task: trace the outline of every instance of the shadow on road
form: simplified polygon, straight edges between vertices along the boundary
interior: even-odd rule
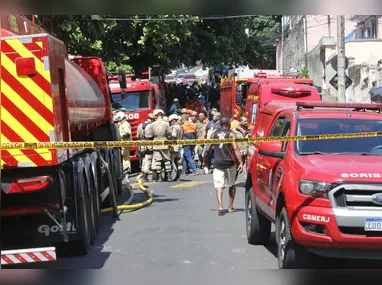
[[[271,254],[277,258],[277,246],[276,241],[275,232],[271,232],[270,240],[269,241],[268,245],[263,246],[271,253]]]

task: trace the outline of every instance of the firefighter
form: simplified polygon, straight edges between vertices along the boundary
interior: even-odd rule
[[[131,140],[132,138],[131,131],[131,127],[127,120],[126,116],[124,112],[118,112],[115,118],[118,122],[119,129],[121,140],[122,141]],[[128,147],[122,149],[123,169],[123,176],[127,175],[126,174],[131,172],[130,153],[130,148]]]
[[[153,162],[152,166],[153,170],[153,174],[155,171],[156,173],[155,181],[162,181],[162,162],[165,165],[166,179],[170,178],[171,166],[171,157],[170,153],[169,146],[153,146]],[[154,141],[159,140],[161,141],[166,140],[170,137],[171,133],[170,127],[169,123],[163,120],[164,115],[164,111],[160,109],[154,110],[154,114],[156,118],[156,121],[152,123],[148,129],[146,129],[146,136],[153,139]]]
[[[151,169],[152,160],[153,156],[153,147],[151,146],[140,146],[138,149],[140,155],[142,159],[142,167],[141,165],[142,173],[142,181],[144,182],[148,182],[148,176]],[[148,114],[147,120],[139,125],[137,131],[137,135],[138,139],[145,140],[149,140],[146,136],[146,130],[155,119],[155,117],[153,113],[149,113],[151,114]]]
[[[248,121],[246,117],[242,116],[240,119],[239,125],[234,128],[233,130],[236,134],[238,139],[239,138],[249,138],[251,135],[251,131],[248,127]],[[248,143],[244,142],[240,143],[238,143],[238,145],[241,155],[243,163],[244,164],[245,164],[248,151]],[[246,172],[244,171],[245,176],[246,176]],[[238,176],[238,171],[237,174]]]
[[[174,114],[169,117],[169,118],[171,133],[171,137],[169,137],[173,140],[181,140],[183,135],[183,129],[181,125],[182,124],[181,117]],[[181,146],[177,145],[173,145],[175,146],[171,146],[170,150],[171,152],[171,160],[174,160],[176,166],[177,166],[178,170],[181,170],[179,162],[180,162],[181,158]]]

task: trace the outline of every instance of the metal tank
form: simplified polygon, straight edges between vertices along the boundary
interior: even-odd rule
[[[68,59],[65,60],[67,94],[68,98],[69,118],[72,136],[79,132],[87,134],[91,132],[97,125],[105,123],[103,121],[107,111],[105,99],[103,94],[96,83],[86,71],[73,62]]]

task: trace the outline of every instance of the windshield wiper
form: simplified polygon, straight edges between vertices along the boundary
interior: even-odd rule
[[[325,154],[319,151],[314,151],[316,152],[300,152],[299,155],[318,155]]]

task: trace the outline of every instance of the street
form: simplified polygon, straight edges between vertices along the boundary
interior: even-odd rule
[[[213,269],[232,270],[277,269],[276,247],[274,233],[268,246],[252,246],[247,243],[245,225],[243,176],[238,177],[237,197],[235,205],[237,212],[223,216],[218,216],[216,199],[212,181],[212,174],[195,176],[183,176],[180,181],[169,183],[146,183],[154,195],[154,203],[146,208],[131,212],[123,212],[120,216],[120,220],[116,220],[109,214],[103,214],[101,222],[101,228],[95,244],[87,256],[65,257],[59,257],[57,262],[50,263],[28,264],[14,268],[74,269],[114,269],[121,270],[128,269],[157,270],[172,272],[185,269]],[[380,263],[361,261],[328,260],[320,259],[319,263],[314,266],[329,268],[381,268]],[[135,190],[134,203],[142,202],[147,198],[140,190]],[[138,187],[134,177],[130,181],[134,189]],[[224,201],[225,208],[228,203],[228,193],[225,192]],[[120,203],[124,201],[122,196]]]

